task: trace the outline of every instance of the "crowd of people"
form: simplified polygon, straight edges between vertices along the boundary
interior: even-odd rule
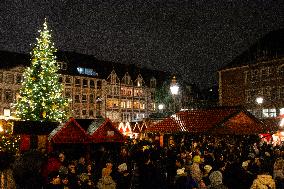
[[[284,188],[284,149],[281,145],[275,146],[262,141],[256,136],[223,136],[219,137],[211,136],[172,136],[167,138],[167,143],[161,147],[160,141],[151,138],[147,138],[142,140],[133,139],[121,144],[117,150],[110,148],[106,148],[102,145],[96,152],[77,154],[77,158],[63,151],[48,153],[44,151],[24,154],[17,158],[13,165],[14,177],[18,188],[43,188],[50,189],[54,188],[73,189],[81,188],[84,189],[197,189],[201,188],[208,189],[277,189]],[[31,161],[30,165],[26,164]]]

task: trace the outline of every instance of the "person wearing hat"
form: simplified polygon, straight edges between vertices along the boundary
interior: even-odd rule
[[[210,165],[205,165],[203,169],[204,169],[204,172],[202,180],[203,180],[206,186],[208,186],[210,183],[209,176],[212,171],[212,166]]]
[[[192,164],[190,168],[191,173],[192,177],[192,178],[195,182],[199,184],[202,180],[202,172],[200,168],[200,163],[202,163],[201,157],[199,155],[195,155],[192,160]]]

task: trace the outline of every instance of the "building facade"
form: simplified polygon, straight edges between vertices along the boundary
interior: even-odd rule
[[[70,107],[69,116],[78,119],[93,119],[100,116],[107,117],[116,122],[138,121],[148,117],[152,112],[156,111],[156,108],[154,96],[156,85],[156,79],[153,77],[147,79],[148,83],[145,82],[145,80],[139,72],[135,78],[131,77],[128,71],[123,70],[121,67],[120,72],[125,71],[124,75],[121,79],[116,73],[117,69],[112,68],[112,71],[108,69],[110,71],[108,76],[104,77],[107,73],[101,74],[91,67],[93,66],[79,65],[78,63],[71,73],[69,66],[68,61],[58,61],[58,65],[60,69],[60,76],[59,80],[63,85],[64,89],[63,96],[71,100],[69,106]],[[0,114],[3,115],[5,110],[10,109],[12,115],[13,113],[12,106],[16,99],[20,89],[23,76],[22,76],[27,64],[9,65],[6,63],[0,70]],[[74,67],[74,63],[72,63],[71,67]]]
[[[267,118],[276,117],[279,115],[284,113],[284,57],[282,57],[256,62],[256,63],[228,68],[219,71],[219,101],[220,105],[225,106],[242,106],[246,107],[249,111],[255,115],[260,118]]]
[[[219,71],[219,104],[223,106],[243,106],[255,116],[264,120],[268,120],[270,118],[275,118],[284,113],[284,35],[283,37],[284,31],[283,29],[273,31],[269,32],[258,40],[258,41],[238,56],[230,63]]]

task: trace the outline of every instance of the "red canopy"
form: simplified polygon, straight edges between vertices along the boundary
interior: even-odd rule
[[[106,119],[101,125],[96,125],[94,124],[89,126],[94,128],[90,128],[88,129],[92,131],[89,133],[91,137],[91,141],[95,143],[110,142],[124,142],[124,136],[119,132],[111,121],[110,119]]]
[[[247,111],[239,107],[215,107],[213,108],[208,108],[192,110],[185,111],[179,112],[150,127],[146,129],[146,132],[159,132],[166,133],[179,132],[200,133],[223,134],[257,134],[265,132],[265,125],[251,114]]]
[[[66,124],[60,126],[52,131],[49,136],[49,140],[55,143],[75,144],[82,143],[88,143],[90,142],[90,138],[85,130],[76,122],[74,118],[70,118]]]

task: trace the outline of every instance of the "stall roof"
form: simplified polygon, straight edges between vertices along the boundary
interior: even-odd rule
[[[86,131],[78,124],[74,118],[69,118],[69,119],[66,123],[59,126],[51,132],[48,139],[54,143],[70,144],[83,143],[88,143],[90,142],[90,138]]]
[[[213,107],[215,108],[210,108],[191,110],[179,112],[147,129],[146,128],[146,132],[159,132],[163,133],[178,132],[201,133],[224,134],[254,134],[266,132],[265,131],[266,128],[264,124],[247,111],[240,107]]]
[[[89,127],[88,132],[91,137],[91,141],[95,143],[112,142],[124,142],[124,137],[117,129],[111,121],[111,120],[107,118],[107,119],[104,120],[104,119],[94,121]]]

